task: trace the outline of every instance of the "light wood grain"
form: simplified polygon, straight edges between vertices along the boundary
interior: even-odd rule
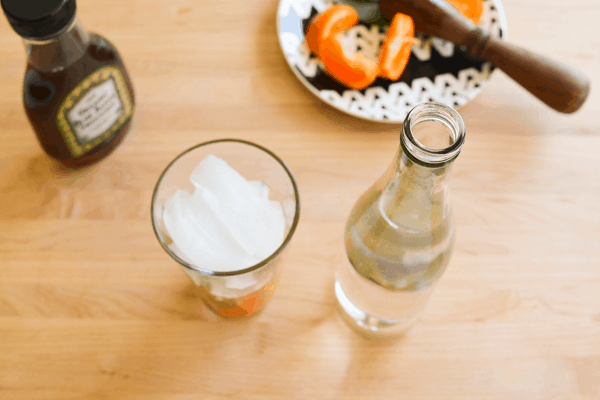
[[[399,126],[364,122],[332,110],[300,85],[284,61],[275,33],[276,0],[157,1],[78,0],[80,21],[89,29],[103,34],[119,47],[132,76],[138,101],[133,129],[121,147],[105,161],[85,171],[69,172],[58,168],[41,152],[20,104],[25,57],[19,38],[0,17],[0,306],[0,400],[78,399],[163,400],[220,399],[331,399],[482,400],[600,399],[600,95],[595,86],[600,78],[600,36],[597,29],[600,1],[503,0],[511,42],[579,68],[591,78],[593,88],[586,104],[574,116],[554,113],[501,73],[496,73],[479,97],[459,110],[467,124],[467,142],[455,165],[451,183],[458,238],[452,259],[419,323],[402,339],[388,342],[364,340],[337,318],[332,287],[334,270],[344,259],[342,240],[344,224],[355,200],[386,168],[398,146]],[[173,157],[196,143],[223,137],[243,138],[265,145],[287,161],[299,183],[302,205],[301,223],[287,251],[279,288],[265,312],[248,321],[221,321],[206,312],[192,283],[156,242],[150,223],[150,196],[159,174]]]

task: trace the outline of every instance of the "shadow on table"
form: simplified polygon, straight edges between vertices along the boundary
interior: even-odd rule
[[[7,169],[0,184],[0,219],[30,218],[79,219],[107,220],[129,218],[139,219],[149,217],[151,187],[146,184],[148,176],[145,171],[125,160],[117,157],[109,158],[86,168],[75,170],[68,169],[44,154],[40,150],[38,154],[19,163],[7,163],[3,167]]]
[[[377,393],[377,387],[369,387],[364,382],[380,382],[384,379],[393,379],[403,367],[403,340],[387,341],[369,341],[359,336],[337,319],[333,289],[333,278],[321,280],[317,285],[293,292],[284,290],[297,279],[293,274],[289,274],[263,313],[251,318],[227,320],[207,317],[192,302],[200,301],[193,283],[178,285],[179,289],[160,299],[162,308],[183,311],[162,318],[126,321],[114,332],[108,332],[94,347],[103,350],[97,354],[98,366],[93,377],[98,383],[89,395],[93,398],[114,398],[125,393],[194,396],[198,398],[262,398],[266,395],[282,398],[348,398],[360,393]],[[318,297],[311,295],[320,292]]]

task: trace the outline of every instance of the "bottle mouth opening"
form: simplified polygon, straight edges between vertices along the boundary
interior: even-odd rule
[[[406,152],[420,164],[432,167],[438,167],[447,164],[457,157],[464,143],[466,132],[464,122],[456,110],[441,103],[430,102],[420,104],[411,110],[404,122],[401,137],[401,143]]]

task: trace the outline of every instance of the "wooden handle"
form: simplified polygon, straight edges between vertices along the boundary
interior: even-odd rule
[[[583,73],[575,69],[512,45],[490,35],[476,26],[471,20],[462,15],[460,11],[445,0],[379,0],[381,15],[391,21],[394,15],[399,12],[410,15],[414,20],[416,30],[428,35],[436,36],[459,45],[465,45],[474,57],[490,61],[539,99],[552,108],[560,112],[571,113],[580,108],[589,93],[590,82]]]
[[[472,32],[469,39],[464,43],[471,54],[475,57],[490,61],[536,97],[552,108],[560,112],[569,113],[577,111],[585,101],[589,92],[590,82],[583,73],[575,69],[532,52],[525,50],[493,37],[476,27]]]

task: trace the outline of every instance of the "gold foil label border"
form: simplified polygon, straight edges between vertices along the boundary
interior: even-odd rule
[[[74,158],[78,158],[95,147],[116,132],[131,116],[133,112],[133,104],[130,93],[122,73],[118,66],[107,66],[97,70],[88,76],[82,81],[65,97],[58,110],[56,118],[56,123],[69,151]],[[72,127],[68,121],[66,115],[85,94],[96,86],[108,80],[113,79],[123,108],[123,112],[116,122],[104,133],[90,142],[80,143],[75,134]]]

